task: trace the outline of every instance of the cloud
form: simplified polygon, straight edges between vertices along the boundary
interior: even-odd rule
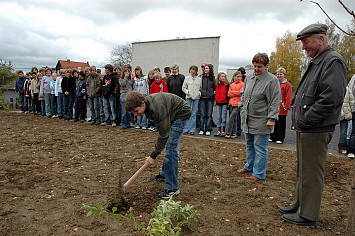
[[[106,64],[110,51],[115,45],[134,41],[149,41],[171,39],[178,37],[196,37],[221,36],[220,45],[220,68],[237,65],[245,66],[256,52],[265,52],[269,54],[274,50],[276,37],[283,35],[285,31],[298,32],[307,25],[318,21],[323,22],[326,18],[319,8],[307,0],[300,2],[296,0],[275,0],[271,1],[259,0],[240,0],[236,1],[224,0],[215,1],[189,0],[172,1],[160,0],[153,1],[145,0],[105,0],[101,1],[85,0],[70,1],[66,0],[57,1],[35,0],[1,0],[0,5],[0,21],[3,25],[0,29],[0,49],[2,59],[12,60],[15,65],[22,64],[41,66],[46,65],[55,65],[58,59],[66,59],[88,61],[92,64]],[[317,0],[332,18],[336,19],[339,24],[345,27],[351,20],[337,1]],[[355,0],[343,0],[348,7],[355,10]]]

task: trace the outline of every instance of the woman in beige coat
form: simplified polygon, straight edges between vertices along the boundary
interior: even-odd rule
[[[347,135],[348,121],[353,119],[352,118],[352,110],[354,103],[354,98],[351,91],[350,91],[349,87],[347,87],[346,92],[344,99],[344,101],[342,107],[340,121],[340,135],[339,139],[338,148],[339,152],[345,154],[347,153]]]

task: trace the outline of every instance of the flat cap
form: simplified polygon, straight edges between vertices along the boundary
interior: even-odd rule
[[[314,34],[326,34],[328,29],[327,25],[318,23],[316,24],[312,24],[306,27],[300,31],[297,35],[297,36],[296,40],[300,40]]]

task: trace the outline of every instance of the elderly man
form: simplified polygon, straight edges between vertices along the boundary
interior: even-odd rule
[[[312,58],[305,73],[304,74],[292,102],[292,129],[296,130],[297,154],[297,177],[295,189],[295,198],[291,206],[281,207],[278,209],[283,214],[282,219],[287,222],[299,225],[316,225],[319,218],[320,207],[324,181],[324,169],[327,153],[327,146],[331,139],[336,125],[339,121],[341,109],[346,89],[347,71],[346,63],[340,54],[336,52],[328,45],[327,26],[323,24],[312,24],[303,29],[297,36],[297,40],[301,40],[303,46],[302,49],[306,51],[307,55]]]

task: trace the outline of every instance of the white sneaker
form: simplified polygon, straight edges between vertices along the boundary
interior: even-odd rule
[[[140,126],[136,126],[135,129],[140,129]]]
[[[276,144],[282,144],[284,142],[280,141],[276,141]]]
[[[205,132],[201,131],[200,130],[199,135],[203,135],[204,133]]]
[[[142,130],[147,130],[147,127],[142,127]]]
[[[355,155],[355,154],[351,153],[350,153],[346,156],[348,156],[348,158],[354,159]]]
[[[270,139],[269,138],[268,142],[272,142],[274,140]]]
[[[211,134],[208,130],[206,133],[206,136],[210,136]]]

